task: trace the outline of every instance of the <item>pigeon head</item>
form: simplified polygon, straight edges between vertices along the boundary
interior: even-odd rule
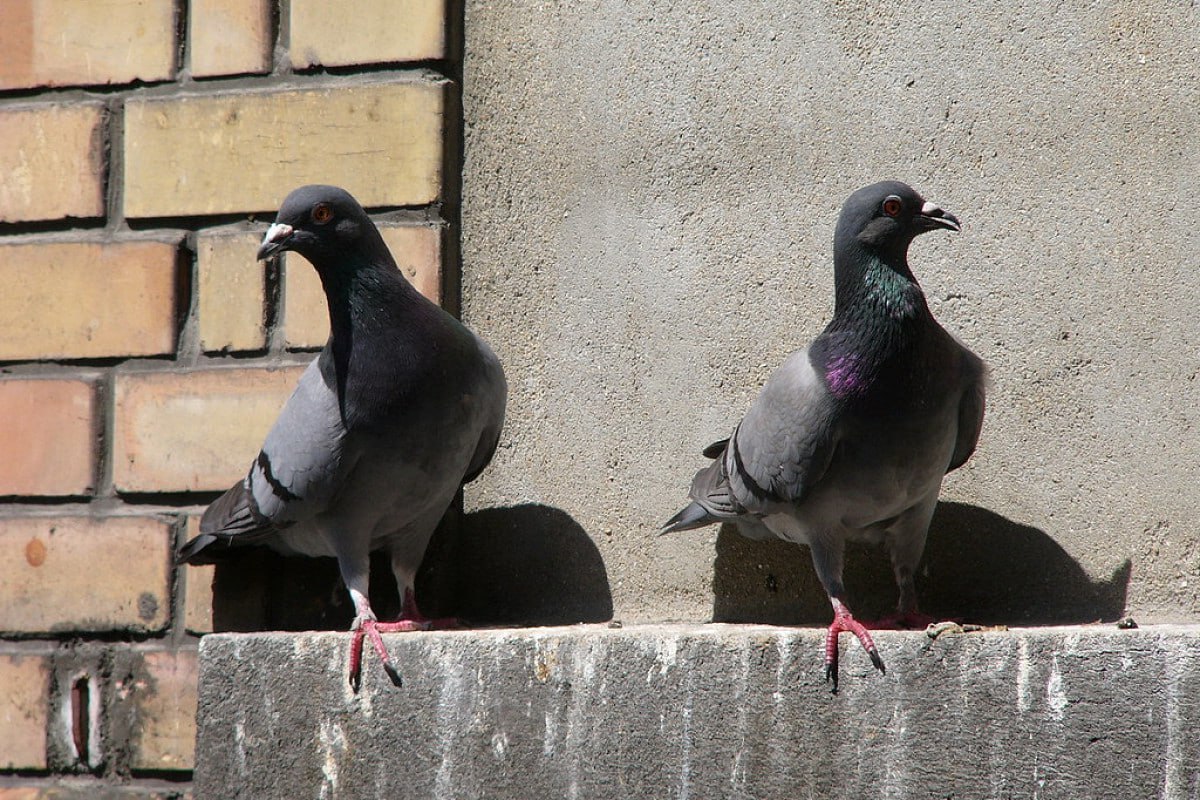
[[[935,229],[960,230],[959,219],[934,204],[926,201],[909,185],[896,181],[884,181],[860,189],[851,195],[843,206],[835,234],[835,250],[841,253],[857,244],[888,263],[899,265],[905,262],[908,247],[916,236]]]
[[[324,265],[347,260],[346,256],[358,251],[372,251],[383,245],[373,223],[353,196],[341,188],[327,185],[308,185],[296,189],[289,194],[282,204],[275,220],[266,233],[257,254],[258,259],[264,259],[283,251],[295,251],[313,263],[320,271]]]

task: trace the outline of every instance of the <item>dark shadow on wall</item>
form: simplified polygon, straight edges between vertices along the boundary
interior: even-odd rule
[[[526,504],[520,506],[487,509],[467,514],[451,512],[436,531],[417,576],[417,598],[427,616],[459,616],[465,625],[547,625],[605,621],[612,618],[612,600],[606,570],[599,552],[587,533],[564,511],[549,506]],[[213,590],[213,622],[216,631],[301,630],[347,630],[353,618],[353,608],[333,558],[284,557],[262,547],[231,551],[216,567]],[[371,559],[370,598],[379,619],[395,619],[401,607],[387,557],[375,552]]]
[[[916,581],[921,611],[936,617],[977,623],[1018,625],[1075,624],[1117,620],[1124,611],[1131,568],[1129,560],[1116,567],[1108,578],[1094,582],[1074,559],[1045,532],[971,504],[951,502],[938,504]],[[813,569],[808,549],[781,541],[751,541],[741,536],[732,525],[722,526],[716,545],[713,620],[721,622],[756,622],[772,624],[827,624],[832,616],[829,603]],[[847,548],[844,578],[852,610],[861,620],[885,616],[894,609],[897,593],[886,551],[880,546],[850,544]]]

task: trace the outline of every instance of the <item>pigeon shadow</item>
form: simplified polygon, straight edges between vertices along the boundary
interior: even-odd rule
[[[1126,559],[1107,579],[1092,580],[1078,562],[1042,530],[1012,521],[987,509],[964,503],[942,502],[935,512],[916,582],[921,611],[935,617],[984,624],[1034,625],[1075,624],[1116,620],[1124,613],[1132,563]],[[755,542],[740,535],[733,525],[723,525],[718,536],[715,559],[713,620],[719,622],[753,622],[784,625],[827,624],[831,618],[830,604],[813,570],[809,549],[779,540]],[[897,594],[889,560],[883,546],[848,544],[843,575],[851,607],[860,619],[878,618],[894,611]]]
[[[459,616],[480,624],[554,625],[609,621],[613,615],[613,603],[607,572],[599,550],[581,526],[561,509],[535,504],[523,504],[518,506],[485,509],[465,514],[458,543],[457,577],[453,594]]]
[[[458,616],[467,627],[485,625],[550,625],[605,621],[612,618],[612,599],[606,570],[598,549],[580,525],[562,510],[536,503],[486,509],[466,514],[453,510],[447,514],[432,538],[416,580],[416,593],[423,613],[432,617]],[[346,630],[355,614],[334,558],[287,557],[264,548],[248,548],[231,552],[216,565],[213,587],[213,623],[215,631],[306,630]],[[393,619],[400,613],[400,601],[387,557],[380,552],[371,554],[370,599],[379,619]]]

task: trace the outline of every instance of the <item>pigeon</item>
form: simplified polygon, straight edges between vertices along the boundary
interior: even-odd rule
[[[887,671],[867,627],[852,617],[842,577],[845,541],[881,543],[888,549],[900,595],[896,616],[878,627],[920,624],[914,579],[944,475],[964,464],[976,449],[984,417],[986,374],[984,363],[936,322],[906,259],[914,237],[932,230],[960,231],[959,220],[902,183],[889,180],[854,191],[842,208],[834,236],[835,312],[824,331],[806,348],[792,353],[770,378],[731,436],[702,451],[714,461],[696,474],[690,489],[691,503],[664,524],[661,533],[686,530],[731,521],[745,537],[761,540],[776,537],[809,547],[817,575],[834,609],[824,646],[825,680],[838,692],[838,635],[844,631],[855,635],[880,673]]]
[[[304,372],[244,479],[215,500],[202,515],[199,535],[178,550],[178,562],[208,563],[230,546],[265,545],[284,554],[335,557],[355,609],[349,662],[351,687],[359,690],[363,636],[369,636],[393,684],[401,685],[379,632],[422,630],[453,620],[430,620],[421,614],[414,596],[414,579],[434,530],[460,490],[489,464],[497,446],[505,414],[507,387],[502,366],[490,347],[459,321],[415,290],[401,273],[374,223],[349,192],[334,186],[308,185],[289,193],[256,254],[260,260],[291,250],[310,260],[320,277],[330,313],[331,333],[326,345]],[[396,622],[379,622],[368,599],[369,553],[387,551],[402,600],[402,613]]]

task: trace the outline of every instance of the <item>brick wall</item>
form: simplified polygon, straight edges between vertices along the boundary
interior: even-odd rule
[[[303,260],[256,264],[256,244],[282,198],[294,186],[312,181],[342,184],[374,211],[400,265],[423,293],[454,302],[456,222],[458,87],[446,0],[356,0],[353,12],[323,0],[5,0],[0,5],[0,482],[0,800],[46,797],[176,797],[189,795],[194,730],[197,637],[212,629],[212,568],[173,568],[170,555],[207,501],[241,477],[300,371],[327,336],[326,310],[315,275]]]

